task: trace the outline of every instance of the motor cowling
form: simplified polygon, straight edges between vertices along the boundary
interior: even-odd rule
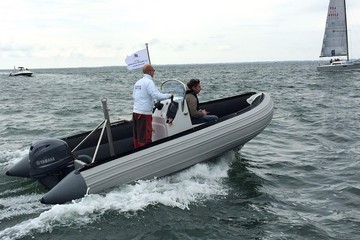
[[[29,154],[30,176],[37,179],[41,179],[46,177],[50,175],[64,175],[64,170],[68,169],[69,165],[73,165],[74,157],[68,145],[65,141],[57,139],[46,139],[33,143],[30,148]]]

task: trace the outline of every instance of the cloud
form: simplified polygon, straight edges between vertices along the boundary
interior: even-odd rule
[[[307,0],[273,0],[258,2],[253,1],[247,2],[235,0],[212,1],[198,0],[184,0],[177,3],[161,0],[151,2],[142,0],[134,1],[96,0],[92,1],[78,0],[1,0],[0,7],[3,11],[0,26],[3,32],[0,41],[1,54],[0,68],[7,68],[19,62],[28,62],[28,67],[53,67],[114,65],[123,64],[126,55],[145,47],[144,43],[149,43],[152,62],[159,64],[187,63],[226,62],[232,61],[295,60],[318,59],[325,23],[325,18],[328,2]],[[360,10],[360,3],[352,3],[352,8]],[[352,52],[360,54],[355,46]],[[352,28],[353,34],[357,28]],[[360,25],[357,21],[358,29]]]

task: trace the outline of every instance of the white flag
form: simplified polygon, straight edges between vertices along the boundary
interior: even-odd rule
[[[149,63],[149,57],[148,59],[147,49],[142,49],[144,50],[140,50],[131,55],[126,57],[125,61],[127,65],[127,69],[130,70],[131,70],[143,67],[144,65]]]

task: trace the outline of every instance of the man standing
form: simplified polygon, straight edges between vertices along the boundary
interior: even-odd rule
[[[135,83],[133,90],[133,97],[134,101],[133,110],[133,127],[134,147],[137,148],[145,145],[152,142],[152,114],[154,99],[159,101],[170,98],[174,95],[170,94],[163,94],[157,89],[153,80],[154,75],[155,71],[151,64],[147,64],[143,66],[143,77]]]

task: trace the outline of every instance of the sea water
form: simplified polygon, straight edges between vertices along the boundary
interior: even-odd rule
[[[44,188],[32,180],[6,176],[5,171],[27,153],[32,142],[46,138],[59,138],[94,129],[103,119],[101,99],[107,98],[111,120],[130,118],[132,110],[132,87],[135,81],[143,76],[140,70],[128,71],[121,66],[90,68],[34,69],[34,77],[8,77],[9,71],[0,70],[0,239],[207,239],[357,239],[360,233],[360,75],[357,71],[325,73],[316,71],[317,62],[260,62],[254,63],[186,65],[156,65],[155,82],[158,88],[164,80],[175,79],[185,83],[192,78],[200,78],[203,89],[199,96],[201,102],[252,91],[269,93],[274,101],[274,116],[269,126],[240,150],[235,148],[219,157],[164,178],[140,181],[96,194],[62,205],[45,205],[38,202],[45,192]]]

